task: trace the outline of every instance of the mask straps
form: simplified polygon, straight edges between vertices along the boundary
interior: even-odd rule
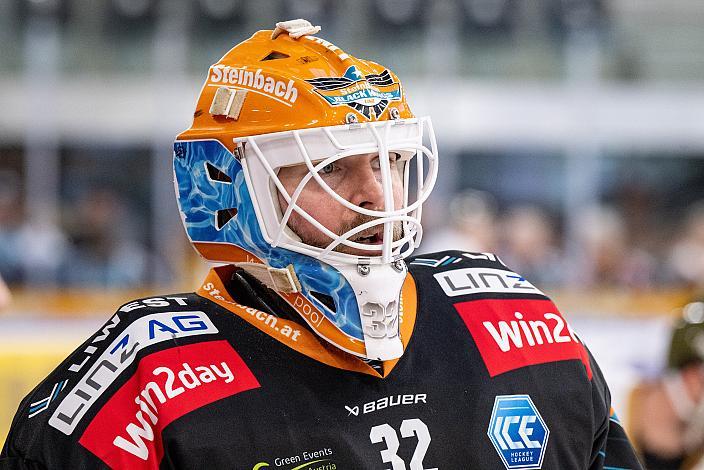
[[[261,282],[268,287],[277,292],[288,293],[296,293],[301,291],[301,286],[294,270],[293,265],[289,265],[285,268],[276,268],[260,263],[242,262],[244,263],[235,263],[236,266],[242,268]]]

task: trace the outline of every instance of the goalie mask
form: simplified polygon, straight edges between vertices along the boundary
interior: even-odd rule
[[[417,118],[410,112],[400,80],[389,70],[373,62],[357,59],[312,34],[319,30],[306,21],[296,20],[277,24],[276,30],[260,31],[233,48],[211,68],[198,100],[192,126],[177,137],[174,147],[174,167],[178,200],[187,234],[197,251],[206,259],[242,267],[277,292],[296,309],[317,334],[340,349],[364,358],[389,361],[404,354],[399,331],[400,293],[408,272],[403,260],[419,245],[422,234],[420,220],[422,203],[427,199],[437,177],[437,149],[430,118]],[[338,167],[365,168],[373,173],[358,189],[377,193],[375,198],[352,198],[327,176]],[[321,208],[331,207],[357,223],[345,225],[324,220],[302,202],[316,193]],[[357,181],[351,171],[343,182],[348,188]]]

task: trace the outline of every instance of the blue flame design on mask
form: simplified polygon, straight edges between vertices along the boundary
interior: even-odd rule
[[[283,268],[292,264],[302,287],[302,294],[342,331],[353,338],[363,340],[360,316],[357,301],[351,286],[337,269],[312,257],[281,248],[274,248],[265,241],[259,226],[240,162],[217,140],[199,141],[178,141],[174,143],[174,171],[176,176],[178,201],[188,235],[193,242],[216,242],[237,245],[264,260],[272,267]],[[215,227],[218,210],[237,208],[237,214],[219,230]],[[208,175],[206,161],[232,178],[232,183],[212,180]],[[336,313],[330,310],[313,296],[310,292],[318,292],[331,296],[336,304]]]

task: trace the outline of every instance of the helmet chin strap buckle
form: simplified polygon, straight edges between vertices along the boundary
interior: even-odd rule
[[[357,271],[360,276],[367,276],[370,272],[371,271],[370,264],[370,260],[367,258],[361,258],[357,265]]]
[[[301,291],[301,287],[292,265],[290,265],[285,268],[274,268],[265,264],[244,262],[234,264],[243,269],[265,285],[275,291],[285,293],[296,293]]]

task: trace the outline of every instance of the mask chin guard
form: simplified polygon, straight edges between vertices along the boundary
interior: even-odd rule
[[[400,295],[407,272],[405,263],[401,262],[402,270],[398,270],[396,265],[369,265],[365,264],[353,265],[337,265],[336,267],[350,284],[354,292],[359,308],[360,318],[366,351],[366,358],[381,361],[396,359],[403,355],[403,346],[400,334],[400,325],[402,309],[400,302]],[[383,290],[378,288],[384,286]]]

